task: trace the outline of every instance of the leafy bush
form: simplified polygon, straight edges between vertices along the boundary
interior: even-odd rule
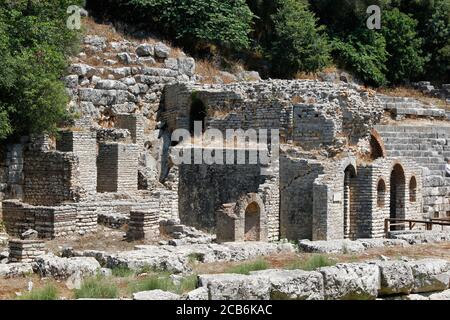
[[[13,2],[9,1],[0,3],[0,139],[31,133],[55,131],[57,123],[68,118],[66,107],[68,99],[64,86],[60,79],[66,71],[66,56],[76,51],[77,33],[66,28],[67,9],[70,5],[81,4],[81,1],[63,0],[35,1],[20,0]]]
[[[247,275],[252,271],[256,271],[268,269],[269,265],[265,260],[261,259],[260,259],[253,262],[245,263],[237,265],[226,270],[225,273],[233,273]]]
[[[75,299],[86,298],[111,299],[119,297],[119,291],[116,285],[109,282],[109,280],[101,276],[94,277],[88,278],[83,281],[80,289],[75,290]]]
[[[396,9],[390,10],[384,10],[382,20],[382,33],[386,41],[386,49],[389,55],[387,62],[387,77],[390,82],[395,84],[404,82],[417,76],[422,74],[426,59],[421,49],[423,41],[418,35],[416,31],[417,25],[417,21]]]
[[[380,33],[365,29],[360,29],[343,39],[335,38],[333,42],[333,53],[337,62],[339,64],[355,73],[362,81],[371,85],[379,86],[387,84],[386,74],[387,70],[386,64],[388,57],[386,49],[386,43],[384,38]]]
[[[250,44],[248,35],[251,31],[252,13],[246,4],[245,0],[118,0],[90,1],[89,6],[100,11],[108,10],[113,17],[135,22],[139,21],[144,22],[147,26],[172,38],[179,39],[186,44],[193,44],[199,41],[237,48],[246,48]]]
[[[58,290],[54,284],[48,284],[41,288],[35,289],[34,289],[27,293],[17,298],[19,300],[57,300],[58,298]]]
[[[280,7],[277,13],[272,16],[275,26],[273,46],[269,54],[272,59],[273,70],[276,75],[287,77],[292,76],[299,71],[308,72],[314,72],[320,70],[329,64],[330,60],[328,40],[323,33],[324,27],[317,27],[317,20],[314,15],[308,9],[308,5],[306,1],[298,0],[279,0]]]

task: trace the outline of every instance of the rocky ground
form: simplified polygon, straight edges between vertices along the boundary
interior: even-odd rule
[[[171,245],[163,245],[127,243],[119,237],[120,231],[115,231],[117,236],[105,243],[103,252],[96,241],[67,240],[64,246],[48,243],[49,254],[39,257],[34,264],[0,264],[0,299],[29,298],[31,293],[51,287],[56,290],[56,299],[91,298],[150,299],[350,299],[435,299],[448,299],[448,292],[450,273],[450,241],[445,241],[445,235],[429,234],[417,238],[422,238],[421,243],[412,244],[404,239],[388,240],[340,241],[319,242],[301,241],[299,247],[290,243],[250,243]],[[99,287],[97,291],[87,290],[88,286]]]

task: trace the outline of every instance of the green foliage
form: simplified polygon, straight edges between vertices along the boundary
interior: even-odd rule
[[[64,87],[60,79],[66,69],[66,56],[76,51],[77,33],[66,28],[67,10],[68,6],[75,4],[81,4],[81,1],[63,0],[35,1],[20,0],[1,2],[0,7],[0,139],[4,139],[12,135],[18,135],[41,132],[55,132],[57,123],[68,118],[66,107],[68,100]]]
[[[109,281],[107,278],[100,276],[88,278],[83,281],[80,289],[75,290],[75,299],[86,298],[109,299],[117,298],[119,295],[119,290],[117,286]]]
[[[308,5],[306,1],[298,0],[279,0],[279,9],[272,17],[275,27],[273,45],[271,49],[270,54],[273,66],[273,72],[278,76],[293,76],[297,71],[312,72],[320,70],[329,64],[330,60],[329,50],[330,50],[326,36],[323,33],[323,27],[318,27],[316,18],[308,9]]]
[[[336,262],[326,256],[322,255],[314,255],[309,258],[310,259],[304,260],[299,260],[294,262],[288,266],[288,269],[299,269],[307,271],[312,271],[317,269],[321,267],[332,266],[336,264]]]
[[[414,78],[415,75],[422,74],[426,59],[421,49],[423,41],[418,35],[416,31],[417,21],[396,9],[383,11],[382,22],[382,33],[386,41],[386,49],[389,55],[387,63],[387,77],[390,83],[401,83]]]
[[[112,276],[121,278],[125,278],[130,277],[135,275],[135,272],[129,268],[127,267],[116,267],[112,269]]]
[[[379,33],[366,29],[362,28],[342,39],[335,37],[333,43],[333,53],[338,64],[352,71],[363,81],[371,85],[379,86],[387,84],[386,74],[387,70],[386,63],[388,58],[388,54],[386,50],[386,42],[383,36]]]
[[[140,21],[144,22],[155,31],[163,32],[163,34],[172,38],[178,39],[185,44],[193,44],[200,41],[239,49],[248,47],[249,43],[248,35],[251,31],[251,24],[253,15],[244,0],[118,0],[104,0],[96,1],[90,6],[104,11],[109,8],[109,12],[117,18],[133,21]]]
[[[252,271],[256,271],[268,269],[269,265],[265,260],[261,259],[260,259],[253,262],[245,263],[237,265],[226,270],[225,273],[233,273],[247,275]]]
[[[179,283],[177,284],[174,283],[169,274],[165,273],[160,273],[158,274],[154,274],[141,279],[136,280],[129,283],[129,291],[132,293],[144,291],[159,290],[167,291],[176,293],[181,294],[190,291],[194,290],[197,286],[197,275],[192,275],[181,279]]]
[[[43,287],[38,289],[34,289],[31,291],[17,298],[19,300],[57,300],[58,298],[58,290],[54,284],[48,284]]]

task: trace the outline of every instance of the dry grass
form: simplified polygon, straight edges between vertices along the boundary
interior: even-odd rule
[[[225,84],[234,82],[234,79],[221,72],[221,70],[210,61],[206,60],[200,60],[196,62],[196,74],[197,74],[203,77],[201,83],[208,84],[217,83],[217,79],[221,79]]]
[[[430,97],[426,95],[419,90],[408,87],[400,86],[393,88],[381,88],[377,90],[378,93],[390,96],[397,97],[404,97],[413,98],[427,105],[433,105],[441,107],[445,107],[446,109],[450,109],[450,105],[445,101],[441,99]]]

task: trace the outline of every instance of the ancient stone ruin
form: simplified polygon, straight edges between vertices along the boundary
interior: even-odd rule
[[[43,277],[52,273],[52,263],[67,266],[57,277],[68,277],[74,265],[81,264],[85,274],[94,274],[101,266],[138,268],[147,265],[177,273],[190,272],[186,262],[193,254],[203,262],[241,261],[260,255],[294,251],[293,247],[280,240],[294,241],[314,252],[327,252],[338,241],[357,247],[356,251],[393,241],[394,245],[419,242],[417,234],[431,229],[449,231],[443,221],[450,216],[450,177],[445,175],[446,158],[450,157],[450,115],[445,109],[424,104],[411,98],[388,97],[351,83],[308,80],[261,80],[223,84],[202,84],[195,72],[195,60],[181,53],[176,55],[164,43],[109,42],[98,35],[84,38],[85,52],[74,58],[65,82],[71,98],[70,107],[81,116],[62,127],[55,137],[41,136],[23,137],[19,143],[5,145],[1,153],[0,182],[2,199],[1,216],[9,241],[9,263],[34,263]],[[369,285],[362,295],[375,299],[382,290],[413,292],[431,291],[418,282],[413,261],[398,266],[380,265],[338,266],[312,273],[269,270],[245,276],[200,277],[200,287],[189,298],[269,298],[273,295],[314,299],[349,297],[353,292],[334,290],[329,283],[354,267]],[[124,241],[145,241],[138,251],[113,253],[71,252],[62,257],[46,256],[45,241],[82,237],[96,233],[99,226],[123,231]],[[407,272],[408,281],[405,288],[367,276],[384,272]],[[289,279],[298,284],[306,278],[315,285],[312,292],[285,292],[282,286]],[[229,296],[215,287],[228,283],[230,289],[241,286],[242,296]],[[25,274],[30,269],[23,264],[3,273]],[[86,62],[93,57],[109,62],[94,66]],[[230,130],[244,133],[244,140],[229,134]],[[31,240],[22,235],[30,230],[37,232]],[[444,274],[450,267],[440,266]],[[439,290],[445,290],[445,284],[440,284]]]

